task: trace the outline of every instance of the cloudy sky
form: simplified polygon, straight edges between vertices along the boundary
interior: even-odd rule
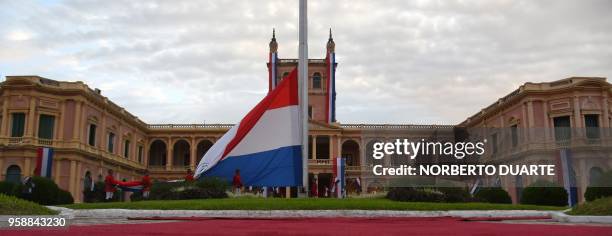
[[[329,28],[333,28],[339,65],[337,75],[337,117],[341,123],[387,123],[456,124],[528,81],[536,82],[551,81],[573,76],[612,77],[612,1],[533,1],[420,1],[310,0],[309,5],[309,53],[312,58],[322,58]],[[83,81],[90,86],[102,89],[104,95],[148,123],[232,123],[238,121],[267,92],[267,70],[265,66],[272,28],[276,28],[280,58],[297,58],[298,0],[255,1],[251,0],[181,1],[20,1],[0,0],[0,75],[38,75],[56,80]]]

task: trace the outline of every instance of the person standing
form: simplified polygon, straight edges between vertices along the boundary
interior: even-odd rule
[[[316,178],[314,178],[312,182],[311,189],[311,193],[312,197],[317,198],[318,198],[318,179]]]
[[[232,185],[234,190],[234,192],[236,195],[240,195],[240,192],[243,184],[242,183],[240,175],[240,171],[241,170],[237,169],[235,170],[235,174],[232,181]]]
[[[115,186],[117,185],[117,181],[114,179],[113,175],[113,171],[114,170],[110,169],[107,171],[107,175],[105,178],[105,194],[106,192],[105,200],[109,201],[112,200],[114,193],[116,190]]]
[[[150,190],[152,185],[148,170],[145,170],[144,175],[141,180],[143,187],[143,191],[142,195],[144,199],[148,199],[150,194]]]
[[[85,177],[83,181],[83,201],[86,202],[91,202],[93,197],[94,191],[94,182],[90,172],[88,170],[85,175]]]

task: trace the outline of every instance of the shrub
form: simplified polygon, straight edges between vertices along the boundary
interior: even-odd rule
[[[474,197],[479,201],[483,202],[492,203],[496,203],[511,204],[512,202],[511,198],[508,193],[503,189],[500,187],[486,187],[484,188],[480,188]]]
[[[33,184],[31,194],[28,190],[28,186],[24,186],[24,188],[21,194],[21,198],[35,202],[42,205],[53,205],[57,204],[58,200],[59,191],[60,191],[59,187],[50,179],[37,176],[35,176],[30,178]]]
[[[225,191],[227,190],[229,186],[228,182],[220,178],[216,177],[204,177],[202,178],[196,182],[196,186],[202,189],[215,189],[221,191]]]
[[[444,196],[441,192],[434,191],[427,189],[420,189],[408,187],[398,187],[396,188],[391,188],[387,194],[387,198],[391,200],[400,201],[423,202],[444,202]]]
[[[612,187],[599,187],[589,186],[587,188],[584,196],[587,201],[593,201],[600,198],[603,198],[612,196]]]
[[[178,192],[180,190],[185,187],[184,186],[181,182],[156,182],[152,184],[149,199],[154,200],[167,200],[180,199]]]
[[[10,196],[14,196],[15,194],[16,189],[18,185],[14,183],[5,181],[0,181],[0,194],[4,194]]]
[[[444,195],[444,202],[468,202],[472,201],[472,198],[470,194],[467,190],[467,189],[459,187],[442,187],[437,189],[440,192]]]
[[[523,190],[521,198],[521,204],[541,205],[558,206],[566,206],[568,203],[568,196],[566,190],[558,185],[554,183],[548,181],[538,180]]]
[[[59,205],[68,204],[73,204],[74,202],[74,200],[70,192],[60,189],[59,190],[57,198],[57,202],[55,204]]]
[[[591,186],[587,187],[585,194],[585,199],[588,201],[592,201],[596,199],[601,198],[612,196],[612,186],[609,185],[612,184],[612,171],[608,171],[604,173],[597,179],[593,182]]]

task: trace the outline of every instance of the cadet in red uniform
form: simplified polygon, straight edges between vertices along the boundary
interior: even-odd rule
[[[111,169],[109,169],[107,173],[108,173],[106,177],[105,178],[105,191],[106,193],[105,200],[109,200],[113,198],[113,195],[116,190],[115,185],[117,185],[118,181],[115,180],[113,176],[113,170]]]
[[[235,174],[233,178],[232,185],[234,189],[234,192],[239,195],[240,193],[241,188],[243,185],[241,181],[240,172],[240,170],[238,169],[236,169]]]
[[[187,171],[187,175],[185,177],[185,181],[188,182],[193,181],[194,179],[193,173],[192,173],[191,169],[188,169]]]
[[[150,191],[152,183],[150,178],[148,170],[145,170],[144,175],[141,180],[143,187],[143,195],[142,193],[143,198],[149,198]]]

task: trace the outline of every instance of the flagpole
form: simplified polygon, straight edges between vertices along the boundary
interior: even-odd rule
[[[308,56],[307,33],[307,0],[299,0],[299,44],[298,77],[301,95],[301,103],[300,101],[301,109],[302,131],[302,169],[303,167],[302,178],[303,189],[305,196],[303,197],[309,197],[308,168],[308,118]]]

